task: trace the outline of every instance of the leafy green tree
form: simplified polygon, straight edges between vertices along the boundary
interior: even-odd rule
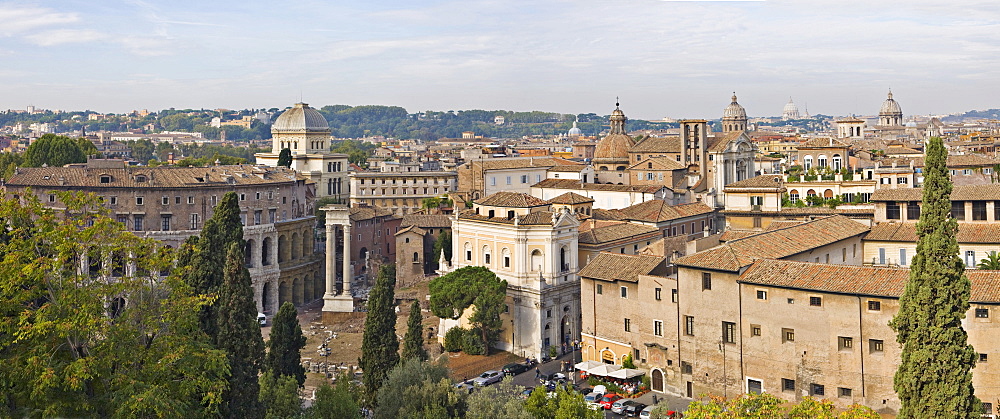
[[[448,378],[448,369],[444,363],[423,362],[412,357],[398,364],[388,375],[377,396],[376,418],[459,418],[466,409],[465,396],[454,388]]]
[[[759,394],[753,393],[748,393],[729,400],[719,396],[711,396],[706,400],[695,400],[691,402],[684,414],[684,418],[701,419],[731,418],[736,419],[779,419],[784,418],[784,410],[781,406],[782,400],[768,393]],[[668,409],[667,404],[662,404],[652,412],[651,418],[664,418]]]
[[[901,400],[900,417],[978,417],[982,406],[974,393],[971,370],[978,359],[977,353],[967,340],[967,334],[961,325],[969,306],[971,286],[965,274],[956,238],[957,221],[950,216],[952,186],[946,165],[947,153],[940,138],[934,137],[927,142],[921,215],[916,227],[918,238],[916,254],[911,263],[910,276],[900,300],[900,309],[889,325],[897,332],[897,342],[902,346],[901,361],[894,378],[894,387]]]
[[[534,419],[533,415],[528,412],[521,397],[521,388],[512,383],[512,377],[506,377],[500,382],[495,385],[486,387],[469,395],[467,399],[466,419],[492,419],[496,418],[515,419]]]
[[[79,141],[63,136],[57,136],[53,134],[45,134],[30,144],[26,150],[24,156],[24,165],[27,167],[40,167],[44,165],[51,167],[60,167],[72,163],[85,163],[87,160],[87,154]],[[89,147],[94,147],[91,143]],[[85,140],[89,145],[89,141]]]
[[[626,355],[622,360],[622,367],[627,368],[635,369],[636,367],[634,363],[634,361],[631,354],[626,354]]]
[[[436,260],[440,259],[440,256],[443,252],[446,261],[451,262],[452,258],[452,237],[449,229],[444,229],[439,235],[435,241],[433,246],[434,258]]]
[[[398,348],[399,344],[396,335],[396,317],[394,304],[395,265],[387,264],[380,267],[374,286],[370,292],[367,304],[367,314],[364,329],[362,345],[362,353],[359,363],[363,371],[363,379],[365,390],[369,398],[374,398],[389,372],[395,367],[399,360]]]
[[[548,397],[547,390],[544,386],[536,386],[524,402],[525,408],[530,414],[539,419],[554,418],[558,405],[558,399]]]
[[[264,412],[259,400],[260,393],[258,377],[263,363],[264,353],[264,345],[257,319],[257,311],[253,296],[253,291],[249,273],[244,264],[243,246],[235,242],[230,242],[228,249],[223,274],[223,281],[216,304],[216,314],[217,346],[227,352],[231,372],[230,385],[224,395],[223,412],[230,417],[253,418],[263,417]]]
[[[470,305],[475,305],[475,310],[469,318],[474,330],[478,329],[487,352],[497,342],[503,325],[500,316],[504,309],[507,282],[499,279],[490,269],[479,266],[467,266],[459,269],[441,277],[433,279],[429,285],[431,310],[437,317],[458,319]]]
[[[987,257],[981,260],[977,265],[977,269],[990,270],[1000,270],[1000,253],[993,251],[988,253]]]
[[[351,393],[349,379],[345,376],[340,376],[336,381],[335,385],[332,386],[327,383],[323,383],[316,391],[316,398],[313,404],[306,412],[306,417],[310,419],[361,419],[360,408]]]
[[[306,339],[301,330],[297,317],[297,311],[291,302],[286,301],[280,307],[277,315],[273,318],[269,341],[267,343],[268,350],[265,358],[264,369],[279,377],[287,376],[293,378],[298,386],[302,386],[305,380],[305,370],[301,363],[300,351],[306,345]]]
[[[141,140],[129,141],[125,144],[130,148],[132,159],[140,161],[148,161],[154,157],[155,147],[151,140],[145,139],[139,139]],[[96,147],[94,151],[96,152]]]
[[[850,406],[838,415],[838,419],[879,419],[882,417],[872,409],[865,406],[855,404]]]
[[[260,377],[260,392],[259,401],[266,408],[264,417],[268,419],[281,419],[298,417],[302,412],[301,405],[302,401],[299,395],[299,386],[294,377],[290,376],[275,376],[271,371],[265,371]]]
[[[572,390],[566,387],[560,387],[556,390],[558,403],[555,415],[555,419],[603,419],[604,415],[602,411],[591,410],[585,400],[583,394]]]
[[[411,304],[407,325],[407,331],[404,339],[404,343],[402,353],[402,359],[416,358],[422,361],[427,359],[427,353],[423,345],[423,319],[419,302],[415,301]]]
[[[14,173],[15,169],[23,164],[23,158],[22,154],[16,153],[0,153],[0,179],[8,180]]]
[[[64,210],[46,208],[30,194],[18,200],[0,197],[0,219],[5,228],[0,231],[0,326],[0,417],[176,417],[214,415],[219,413],[228,370],[225,353],[212,347],[197,325],[197,310],[208,302],[175,277],[160,278],[158,273],[172,263],[173,253],[152,240],[141,238],[123,230],[122,224],[109,219],[107,211],[95,195],[57,193]],[[127,255],[136,270],[118,271],[100,260],[126,261],[111,255]],[[80,271],[81,262],[93,268]]]
[[[832,402],[828,400],[818,400],[811,397],[806,397],[795,405],[788,411],[788,419],[832,419],[836,418],[834,411],[834,407]]]
[[[290,148],[282,148],[279,154],[277,165],[287,167],[285,168],[290,168],[292,161],[292,156]]]

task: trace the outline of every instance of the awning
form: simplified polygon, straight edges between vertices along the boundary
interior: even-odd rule
[[[600,362],[596,361],[584,361],[573,365],[576,370],[587,372],[591,369],[604,364]]]
[[[607,376],[613,372],[621,369],[621,367],[616,365],[610,364],[602,364],[589,370],[588,369],[588,374],[592,375],[603,376]]]
[[[611,372],[606,376],[613,378],[628,379],[644,375],[646,372],[645,370],[637,369],[624,368]]]

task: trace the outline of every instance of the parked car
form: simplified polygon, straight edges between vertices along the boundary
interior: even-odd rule
[[[474,391],[476,387],[470,379],[466,381],[457,383],[453,386],[461,392],[463,391],[470,394]]]
[[[472,381],[474,385],[485,386],[496,383],[502,380],[503,374],[499,371],[494,370],[490,370],[485,372],[478,377],[474,378]]]
[[[633,402],[623,408],[622,414],[627,417],[638,417],[641,411],[648,407],[647,405],[637,402]]]
[[[651,416],[652,409],[653,411],[655,407],[654,405],[649,405],[642,409],[639,413],[639,418],[642,419],[649,419]]]
[[[264,313],[258,313],[257,318],[258,323],[262,326],[262,327],[267,325],[267,321],[266,317]]]
[[[562,383],[567,381],[567,377],[564,374],[556,372],[551,374],[540,374],[539,379],[540,384],[546,384],[550,382]]]
[[[502,369],[503,373],[507,376],[513,376],[524,372],[528,370],[529,366],[524,364],[514,363],[505,365]]]
[[[597,385],[593,387],[592,392],[602,395],[606,394],[607,392],[606,386],[602,385]]]
[[[599,402],[603,409],[607,410],[611,408],[614,402],[615,402],[623,398],[619,395],[614,393],[609,393],[611,394],[606,394],[601,398]]]
[[[534,390],[533,388],[527,388],[521,392],[521,398],[523,399],[527,399],[531,394]]]
[[[592,410],[599,410],[601,407],[599,403],[600,397],[603,395],[593,392],[589,392],[584,398],[588,408]]]
[[[610,409],[613,413],[618,414],[623,414],[624,408],[629,405],[636,403],[631,400],[625,399],[620,399],[611,404],[611,409]]]

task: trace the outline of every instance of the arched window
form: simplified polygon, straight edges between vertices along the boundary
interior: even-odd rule
[[[262,242],[261,251],[261,261],[262,265],[266,266],[271,265],[270,250],[271,252],[271,238],[266,236]]]
[[[804,163],[804,168],[805,170],[809,170],[813,165],[813,159],[811,155],[808,155],[803,158]]]
[[[413,263],[418,263],[419,261],[419,253],[417,252],[413,252]]]
[[[502,256],[503,266],[505,268],[510,268],[511,264],[511,257],[509,249],[505,248],[503,248],[501,252]]]
[[[822,168],[827,167],[827,156],[822,154],[818,156],[817,165],[818,167]]]
[[[833,198],[834,195],[832,190],[830,189],[826,189],[824,192],[824,198]]]
[[[565,271],[569,270],[569,268],[567,256],[567,251],[566,247],[561,247],[560,250],[560,263],[561,271]]]
[[[833,168],[836,172],[837,171],[841,170],[842,166],[842,159],[840,155],[838,154],[834,154],[832,158],[832,162]]]
[[[791,202],[795,202],[799,200],[799,191],[796,189],[792,189],[789,193],[789,201]]]
[[[490,265],[491,261],[491,251],[489,246],[483,246],[482,251],[483,258],[481,262],[485,265]]]
[[[472,261],[472,248],[470,243],[466,242],[464,246],[465,254],[465,259],[468,263]]]
[[[530,269],[533,272],[538,272],[542,270],[543,262],[543,256],[541,250],[536,249],[531,252],[530,259],[531,264]]]

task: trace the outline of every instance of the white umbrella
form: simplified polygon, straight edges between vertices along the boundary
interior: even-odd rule
[[[595,361],[584,361],[574,365],[575,369],[580,371],[589,372],[589,370],[602,364],[601,362]]]
[[[588,374],[592,375],[603,376],[608,376],[610,373],[621,369],[621,367],[616,365],[608,364],[603,364],[593,368],[588,371]]]
[[[608,374],[609,377],[621,379],[628,379],[644,375],[646,371],[637,369],[624,368],[612,372]]]

